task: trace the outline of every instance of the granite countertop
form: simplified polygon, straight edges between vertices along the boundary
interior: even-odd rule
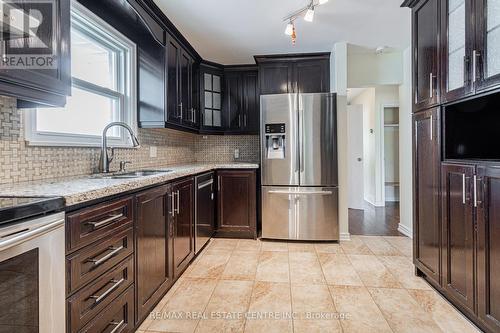
[[[60,196],[64,198],[67,207],[93,200],[134,190],[186,176],[193,175],[216,169],[255,169],[259,168],[259,164],[253,163],[230,163],[201,163],[181,165],[164,166],[150,169],[167,169],[173,171],[154,175],[135,178],[121,179],[116,179],[92,177],[92,175],[74,177],[62,179],[37,181],[0,185],[0,196]]]

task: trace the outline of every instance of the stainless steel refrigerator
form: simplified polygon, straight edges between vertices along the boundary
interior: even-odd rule
[[[314,94],[294,94],[262,95],[260,100],[261,116],[261,156],[262,170],[261,174],[262,194],[262,237],[272,239],[311,240],[339,240],[338,213],[338,177],[337,160],[336,95],[327,93],[316,93]]]

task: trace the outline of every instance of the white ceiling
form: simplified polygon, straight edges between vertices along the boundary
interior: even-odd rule
[[[410,11],[406,8],[400,8],[401,0],[331,0],[327,3],[317,7],[313,23],[305,22],[302,18],[296,19],[297,41],[293,47],[289,36],[284,34],[285,24],[283,18],[308,4],[310,0],[154,0],[167,16],[196,49],[204,59],[224,64],[236,64],[253,63],[253,55],[268,54],[331,51],[334,43],[341,41],[373,48],[380,46],[387,46],[401,49],[410,45]]]

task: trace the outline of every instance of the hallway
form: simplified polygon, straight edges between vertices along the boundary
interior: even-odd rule
[[[349,234],[354,235],[389,236],[403,236],[398,230],[399,218],[399,202],[387,202],[385,207],[376,207],[366,203],[364,209],[365,210],[349,209]]]

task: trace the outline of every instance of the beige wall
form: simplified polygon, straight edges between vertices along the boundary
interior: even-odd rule
[[[49,147],[29,146],[24,139],[23,116],[23,111],[16,109],[16,102],[14,98],[0,96],[0,184],[92,174],[94,172],[99,160],[99,148],[63,147]],[[240,149],[240,160],[256,162],[259,158],[258,136],[210,136],[208,140],[198,135],[167,129],[139,129],[138,135],[141,145],[140,149],[116,149],[115,159],[109,167],[116,171],[118,162],[126,160],[132,162],[131,169],[158,167],[187,163],[216,161],[220,162],[233,161],[233,152],[236,147]],[[157,158],[149,158],[150,146],[157,146]]]

